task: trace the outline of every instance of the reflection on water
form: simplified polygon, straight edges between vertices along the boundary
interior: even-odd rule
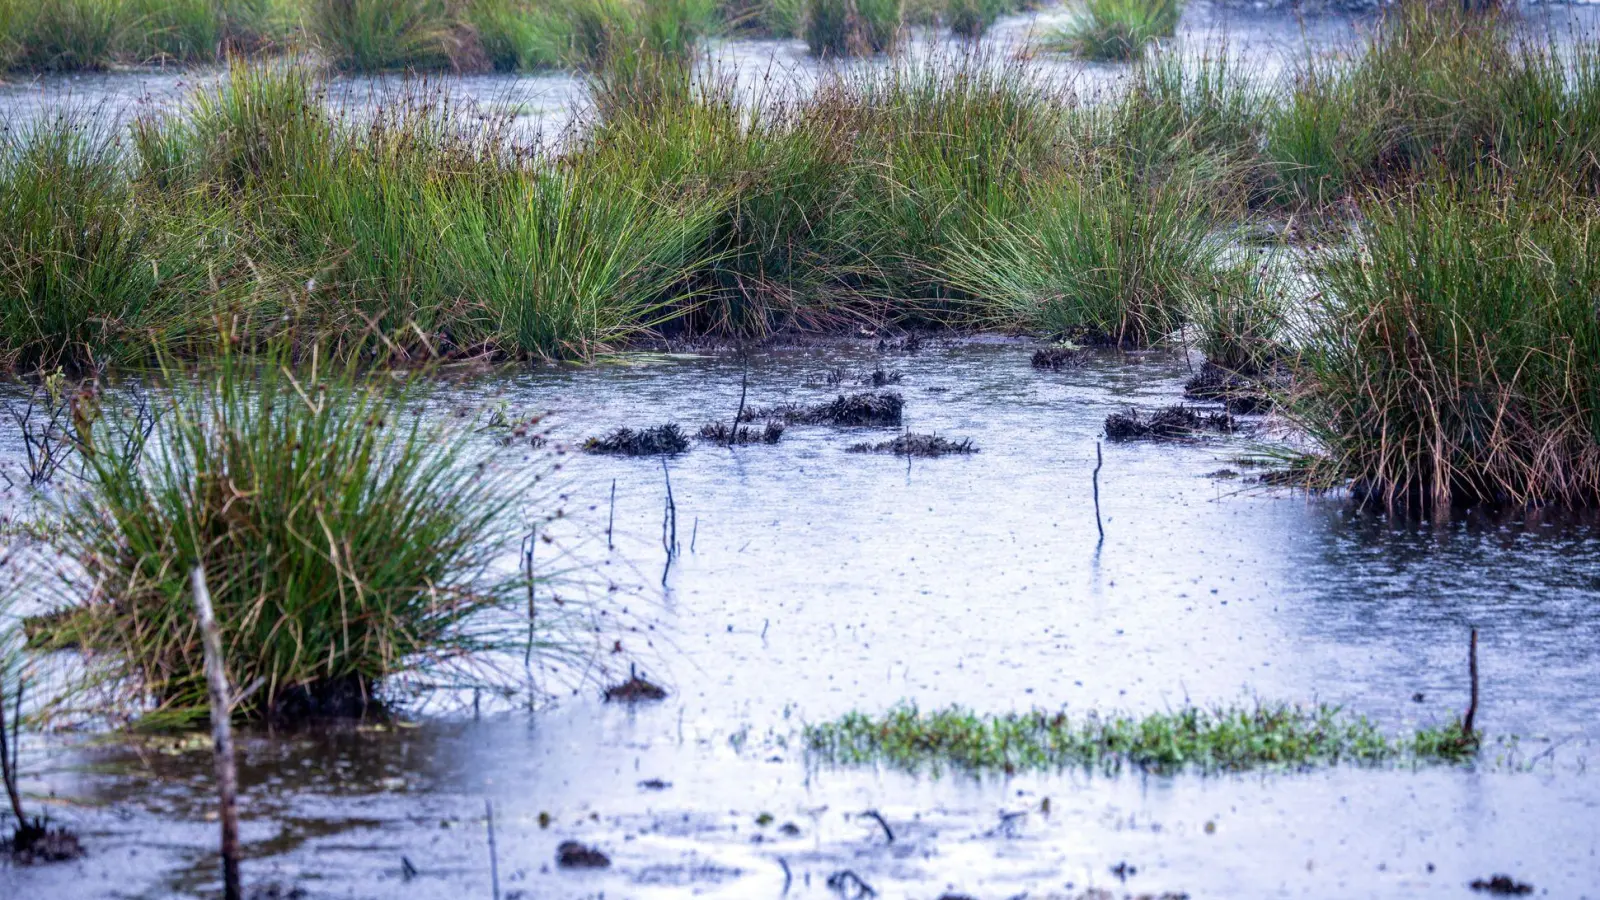
[[[243,742],[248,872],[326,896],[488,896],[483,798],[494,799],[503,891],[538,897],[778,896],[789,868],[792,896],[828,896],[827,875],[851,868],[886,896],[936,896],[948,887],[983,897],[1075,895],[1091,885],[1124,889],[1109,867],[1124,861],[1137,868],[1126,889],[1210,896],[1459,896],[1470,879],[1505,870],[1558,896],[1583,896],[1600,870],[1600,779],[1586,765],[1600,728],[1600,530],[1586,517],[1404,524],[1342,505],[1211,477],[1251,443],[1249,436],[1189,445],[1107,444],[1101,485],[1107,539],[1097,548],[1090,475],[1103,416],[1124,406],[1172,403],[1189,368],[1173,356],[1104,354],[1086,368],[1045,374],[1029,367],[1029,345],[999,339],[930,344],[917,354],[880,353],[866,343],[775,351],[752,361],[750,405],[829,399],[828,372],[902,371],[909,428],[977,442],[977,456],[913,461],[845,453],[862,430],[793,426],[776,447],[699,447],[670,463],[684,550],[648,616],[655,629],[646,664],[675,691],[665,703],[633,709],[602,704],[592,686],[538,714],[500,709],[477,720],[463,708],[406,725],[253,735]],[[910,700],[999,711],[1030,706],[1136,710],[1261,698],[1342,703],[1393,730],[1450,720],[1466,703],[1466,632],[1480,628],[1486,731],[1525,736],[1517,748],[1492,743],[1482,771],[1443,769],[1163,778],[1047,775],[981,780],[811,768],[793,739],[801,723]],[[214,885],[207,751],[58,739],[28,747],[29,790],[56,794],[55,814],[79,826],[94,854],[71,868],[0,871],[0,896],[181,896]],[[669,356],[623,365],[518,372],[454,387],[448,402],[548,412],[569,442],[619,426],[732,418],[742,371],[732,358]],[[571,517],[559,539],[616,578],[649,587],[660,577],[663,488],[660,462],[574,456],[562,471]],[[573,838],[600,846],[615,862],[607,873],[569,874],[554,868],[554,845]],[[615,478],[618,549],[608,559],[601,540]],[[858,812],[877,808],[894,824],[894,844]],[[402,856],[421,873],[401,886]]]

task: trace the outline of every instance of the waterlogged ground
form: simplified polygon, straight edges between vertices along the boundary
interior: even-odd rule
[[[553,139],[568,131],[588,107],[589,90],[581,76],[563,74],[434,76],[420,82],[398,76],[339,78],[331,86],[329,102],[358,115],[408,92],[439,88],[457,102],[477,104],[484,111],[511,116],[521,137]],[[143,70],[63,76],[0,76],[0,121],[13,127],[65,109],[81,110],[102,122],[125,121],[139,115],[176,108],[198,86],[215,82],[217,70]],[[1299,17],[1282,12],[1262,13],[1215,7],[1199,0],[1185,14],[1176,45],[1194,51],[1228,50],[1267,78],[1277,75],[1311,49],[1320,54],[1352,45],[1359,25],[1351,17],[1326,15]],[[722,73],[736,77],[750,95],[772,100],[812,87],[828,68],[810,57],[802,40],[717,40],[708,47],[708,59]],[[1053,4],[1034,14],[1003,17],[982,44],[987,58],[998,67],[1016,63],[1034,39],[1062,24],[1071,13]],[[1059,54],[1038,54],[1025,63],[1050,80],[1089,95],[1125,76],[1127,65],[1081,64]],[[926,29],[915,30],[911,53],[934,53],[957,59],[972,47]],[[1550,22],[1587,21],[1586,14],[1559,7],[1532,14],[1542,27]],[[882,59],[846,63],[860,68],[883,65]]]
[[[910,429],[976,441],[976,456],[916,461],[845,453],[846,446],[889,431],[793,426],[778,445],[731,450],[701,445],[669,463],[683,553],[661,586],[664,485],[660,461],[572,456],[556,479],[569,498],[559,545],[596,562],[646,632],[623,637],[672,696],[637,708],[602,703],[593,684],[539,712],[432,702],[405,724],[248,735],[242,742],[247,875],[322,897],[491,897],[485,800],[493,800],[500,894],[527,898],[832,897],[828,876],[851,869],[883,897],[1080,897],[1092,887],[1130,894],[1186,892],[1193,897],[1468,897],[1470,880],[1506,871],[1553,897],[1600,897],[1600,721],[1600,523],[1529,520],[1410,526],[1219,476],[1253,440],[1243,437],[1187,445],[1107,444],[1101,482],[1105,543],[1096,539],[1090,471],[1106,413],[1175,401],[1188,365],[1176,356],[1104,354],[1086,368],[1044,374],[1029,367],[1030,344],[991,338],[880,354],[870,341],[761,353],[750,364],[749,403],[830,399],[829,372],[901,371]],[[796,738],[802,723],[913,700],[925,706],[1147,711],[1248,699],[1336,702],[1371,716],[1389,732],[1451,720],[1467,701],[1466,637],[1480,628],[1486,751],[1479,767],[1155,777],[1074,772],[982,778],[836,769],[809,763]],[[0,870],[0,898],[183,897],[217,893],[207,741],[126,743],[60,735],[27,745],[25,789],[82,834],[91,855],[64,867]],[[440,408],[504,403],[514,412],[547,411],[569,441],[618,426],[731,418],[740,394],[740,364],[731,358],[681,355],[482,379],[455,389]],[[614,863],[603,873],[557,870],[556,845],[569,839],[600,847]],[[603,551],[613,478],[617,551]],[[879,810],[895,835],[889,843],[866,809]]]

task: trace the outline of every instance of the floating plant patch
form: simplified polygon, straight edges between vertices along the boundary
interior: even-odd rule
[[[831,722],[805,726],[807,749],[821,760],[836,765],[884,764],[909,771],[953,769],[971,772],[1041,770],[1081,767],[1112,772],[1127,769],[1170,773],[1187,769],[1209,772],[1272,768],[1302,769],[1313,765],[1462,764],[1477,757],[1478,739],[1455,722],[1389,737],[1369,720],[1328,704],[1309,706],[1265,703],[1205,708],[1188,706],[1140,717],[1114,713],[1076,713],[1042,710],[985,715],[957,706],[927,712],[903,702],[878,716],[853,711]]]
[[[591,453],[628,456],[643,456],[677,454],[689,450],[689,441],[676,423],[667,423],[653,428],[637,429],[622,427],[603,437],[587,439],[581,449]]]
[[[1148,413],[1133,409],[1109,415],[1104,423],[1107,439],[1114,441],[1147,440],[1179,440],[1190,439],[1203,432],[1230,433],[1237,429],[1237,424],[1227,412],[1200,411],[1183,405],[1175,405]]]
[[[925,457],[935,457],[957,454],[970,454],[978,452],[978,447],[969,439],[953,441],[937,435],[903,434],[891,440],[876,443],[864,442],[847,447],[847,453],[891,453],[898,456]]]

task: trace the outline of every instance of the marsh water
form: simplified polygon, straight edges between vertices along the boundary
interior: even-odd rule
[[[1246,433],[1181,444],[1106,444],[1099,481],[1104,540],[1096,529],[1092,472],[1107,413],[1176,402],[1197,357],[1102,352],[1086,367],[1050,374],[1029,367],[1030,343],[1006,338],[932,340],[910,353],[867,338],[758,352],[748,364],[749,403],[812,402],[867,388],[854,381],[875,370],[900,373],[909,430],[974,440],[979,454],[923,461],[845,452],[893,431],[792,426],[776,446],[696,447],[668,462],[565,454],[540,495],[567,510],[538,552],[622,616],[591,660],[539,676],[540,705],[448,692],[419,701],[395,721],[248,732],[241,739],[246,880],[316,897],[490,898],[493,887],[485,801],[492,802],[499,893],[505,898],[839,896],[827,879],[848,869],[884,897],[1067,897],[1185,893],[1192,897],[1464,897],[1470,881],[1504,871],[1551,897],[1600,897],[1600,773],[1587,765],[1600,735],[1600,525],[1585,516],[1528,515],[1414,523],[1356,510],[1347,500],[1262,488],[1239,459],[1282,438],[1281,422],[1255,421]],[[1164,776],[1070,772],[1000,776],[830,767],[807,757],[798,737],[803,724],[912,701],[926,708],[1153,712],[1183,705],[1270,701],[1338,703],[1393,733],[1451,721],[1467,703],[1467,634],[1480,629],[1485,750],[1477,765]],[[0,868],[0,899],[217,896],[210,748],[204,739],[59,732],[29,739],[23,750],[24,790],[82,836],[90,855],[58,867]],[[746,370],[730,353],[628,355],[596,366],[520,368],[452,382],[437,399],[439,415],[500,405],[515,414],[546,413],[558,446],[623,426],[731,419]],[[19,82],[0,88],[0,114],[12,123],[78,103],[109,119],[175,103],[204,73],[141,72]],[[1195,6],[1180,41],[1197,48],[1224,40],[1270,75],[1306,49],[1347,46],[1359,28],[1350,18],[1241,13]],[[515,111],[530,130],[559,131],[587,102],[580,79],[547,76],[447,78],[450,93]],[[798,42],[733,41],[717,48],[751,82],[816,77]],[[659,704],[605,704],[599,691],[626,657],[672,692]],[[554,848],[570,839],[603,849],[614,865],[596,873],[558,869]],[[683,550],[663,576],[662,520],[669,475]],[[1036,60],[1053,76],[1092,86],[1127,70]],[[1554,31],[1589,28],[1590,9],[1539,9]],[[1004,20],[998,38],[1017,39],[1061,12]],[[382,98],[384,84],[351,80],[337,88],[345,98]],[[22,451],[8,428],[0,452],[9,463]]]
[[[913,354],[852,340],[757,354],[749,364],[749,404],[824,400],[860,386],[829,384],[831,373],[901,372],[909,430],[975,440],[979,454],[922,461],[846,452],[846,446],[893,431],[793,426],[776,446],[696,447],[668,462],[682,552],[662,583],[665,482],[661,460],[570,455],[552,478],[568,509],[549,546],[595,564],[632,614],[627,649],[672,695],[657,704],[605,704],[598,679],[549,681],[559,697],[537,710],[456,701],[425,706],[399,722],[248,734],[242,742],[247,875],[316,897],[491,897],[485,802],[491,799],[502,897],[780,897],[833,895],[827,877],[850,869],[885,897],[1075,897],[1090,889],[1213,897],[1467,897],[1469,880],[1506,871],[1555,897],[1594,897],[1600,880],[1600,772],[1586,765],[1600,735],[1600,528],[1581,517],[1403,523],[1324,499],[1252,485],[1238,459],[1271,435],[1261,431],[1187,444],[1106,444],[1100,486],[1105,541],[1097,536],[1091,475],[1106,414],[1174,402],[1191,363],[1179,355],[1102,353],[1088,367],[1055,373],[1031,369],[1029,342],[998,338],[928,342]],[[1477,766],[1166,776],[1072,772],[994,777],[834,768],[806,758],[798,729],[852,710],[878,712],[902,701],[982,710],[1157,711],[1189,703],[1326,700],[1371,717],[1388,733],[1452,720],[1467,703],[1467,632],[1480,628],[1486,750]],[[217,891],[210,752],[206,740],[126,740],[58,734],[26,746],[24,788],[82,834],[91,855],[63,866],[0,870],[0,896],[23,898],[200,896]],[[559,444],[622,425],[731,419],[745,370],[729,354],[629,356],[624,363],[499,374],[453,386],[445,404],[548,412]],[[610,854],[612,868],[592,874],[556,868],[555,846],[576,839]],[[873,809],[891,823],[893,844],[863,811]]]
[[[523,139],[555,139],[568,132],[588,108],[589,88],[582,77],[562,72],[528,75],[463,75],[410,79],[398,76],[336,78],[329,88],[330,103],[358,114],[420,89],[445,91],[455,102],[476,104],[481,111],[506,116]],[[10,84],[0,81],[0,122],[14,126],[67,109],[107,122],[125,122],[137,116],[176,108],[197,88],[216,81],[218,71],[141,69],[123,72],[37,77],[15,76]],[[1354,44],[1363,23],[1349,16],[1299,16],[1285,12],[1243,11],[1197,1],[1187,10],[1176,42],[1180,48],[1201,52],[1226,51],[1244,60],[1264,78],[1274,77],[1310,52],[1334,51]],[[716,72],[736,79],[752,96],[775,100],[794,90],[806,90],[832,69],[883,65],[881,58],[826,65],[809,56],[802,40],[735,40],[713,41],[706,56]],[[1031,53],[1029,42],[1062,23],[1070,13],[1053,4],[1034,14],[1005,17],[985,36],[983,57],[998,67],[1023,62],[1048,80],[1089,96],[1126,75],[1127,65],[1077,63],[1059,55]],[[1585,30],[1591,17],[1587,8],[1561,6],[1538,10],[1530,19],[1530,27],[1564,38],[1574,26]],[[976,47],[926,29],[916,29],[908,52],[958,58]]]

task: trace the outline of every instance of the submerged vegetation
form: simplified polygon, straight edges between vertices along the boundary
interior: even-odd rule
[[[1372,765],[1395,762],[1464,763],[1476,756],[1477,738],[1463,736],[1459,724],[1419,729],[1413,736],[1388,737],[1369,721],[1324,704],[1308,708],[1279,704],[1206,708],[1191,707],[1142,717],[1090,715],[1075,717],[1063,712],[1036,711],[986,716],[958,707],[926,713],[911,705],[897,706],[878,718],[852,712],[832,722],[807,726],[804,737],[811,751],[827,762],[847,765],[881,763],[910,770],[952,768],[975,773],[1080,767],[1110,773],[1127,768],[1164,773],[1193,769],[1203,772],[1237,771],[1265,767],[1294,768],[1345,763]]]

